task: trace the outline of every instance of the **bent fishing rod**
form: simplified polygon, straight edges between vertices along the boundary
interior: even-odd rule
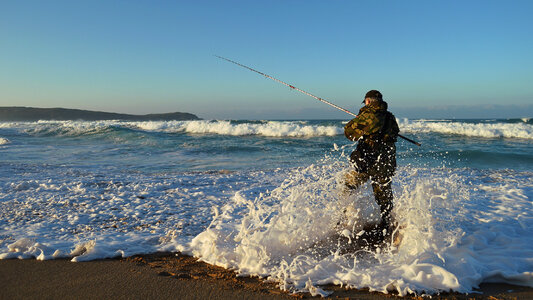
[[[353,116],[357,117],[357,115],[348,110],[338,106],[326,100],[311,94],[294,86],[275,78],[271,76],[254,69],[247,66],[226,58],[216,55],[215,56],[219,58],[247,69],[257,73],[282,84],[292,89],[314,98],[317,100],[329,105],[344,112]],[[399,137],[404,139],[418,146],[421,146],[421,144],[413,140],[399,134],[398,135]]]

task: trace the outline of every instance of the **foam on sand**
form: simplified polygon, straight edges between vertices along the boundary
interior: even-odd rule
[[[63,179],[38,178],[13,182],[3,189],[0,215],[4,223],[0,232],[0,259],[13,258],[52,259],[66,257],[79,261],[164,251],[185,251],[207,262],[233,269],[240,274],[258,275],[277,281],[283,289],[327,295],[318,285],[331,283],[356,288],[368,287],[373,290],[387,293],[396,289],[402,296],[409,292],[434,293],[451,290],[469,293],[483,281],[494,281],[533,286],[533,237],[531,233],[533,225],[530,172],[517,173],[455,169],[400,168],[393,185],[396,201],[394,212],[397,221],[405,226],[402,242],[398,249],[386,248],[378,252],[361,250],[356,253],[340,253],[338,243],[319,244],[326,237],[338,233],[336,225],[345,207],[352,205],[352,226],[343,229],[358,234],[364,224],[374,219],[378,213],[371,190],[368,185],[352,198],[340,198],[338,179],[345,170],[342,163],[325,163],[302,168],[270,172],[232,173],[205,173],[156,178],[134,174],[119,181],[115,179],[102,180],[89,174],[65,174]]]

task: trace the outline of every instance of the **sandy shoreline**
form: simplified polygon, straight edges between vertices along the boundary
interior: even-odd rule
[[[173,253],[160,253],[148,255],[134,256],[129,258],[100,260],[88,262],[73,263],[68,260],[37,261],[33,260],[0,260],[0,299],[7,299],[70,299],[74,298],[81,299],[205,299],[278,299],[321,298],[305,294],[292,295],[279,289],[276,285],[257,278],[237,277],[233,271],[203,263],[192,257]],[[443,294],[433,297],[433,299],[533,299],[533,288],[500,284],[487,284],[481,286],[481,294]],[[323,289],[335,291],[329,298],[334,299],[342,298],[357,299],[420,299],[413,296],[401,297],[362,290],[347,290],[338,286],[328,286]]]

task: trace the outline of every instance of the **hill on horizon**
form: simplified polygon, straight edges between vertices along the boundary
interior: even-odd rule
[[[63,121],[68,120],[83,120],[87,121],[108,120],[146,121],[160,121],[183,120],[200,120],[200,118],[193,114],[189,113],[179,112],[155,114],[136,115],[95,111],[77,109],[55,108],[14,107],[0,107],[0,121],[28,121],[51,120]]]

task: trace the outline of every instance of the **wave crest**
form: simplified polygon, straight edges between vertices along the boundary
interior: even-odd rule
[[[328,126],[322,125],[310,125],[305,122],[291,121],[231,121],[219,120],[213,121],[202,120],[198,121],[157,121],[135,122],[109,121],[44,121],[28,123],[10,123],[2,125],[3,128],[19,128],[24,132],[33,135],[48,136],[52,135],[63,136],[72,136],[91,135],[107,133],[115,129],[130,129],[151,132],[176,133],[228,135],[237,136],[256,135],[270,137],[302,137],[325,136],[335,136],[343,133],[342,128],[332,125]]]
[[[272,137],[300,137],[323,136],[334,136],[342,133],[342,129],[336,126],[308,125],[304,122],[282,121],[243,122],[237,122],[221,120],[213,121],[205,121],[182,121],[160,122],[142,122],[130,123],[130,125],[137,127],[142,130],[151,131],[176,132],[181,132],[195,134],[215,134],[236,136],[257,135]]]
[[[524,123],[474,123],[432,120],[414,120],[402,119],[397,121],[402,132],[411,133],[438,133],[454,135],[460,135],[476,137],[493,138],[512,138],[533,139],[533,125]]]
[[[333,121],[237,121],[221,120],[198,120],[196,121],[150,121],[136,122],[114,121],[49,121],[1,123],[0,128],[16,128],[27,134],[41,136],[76,136],[104,134],[124,130],[131,130],[143,132],[151,132],[219,135],[238,136],[295,137],[337,136],[343,134],[343,122]],[[442,134],[489,138],[510,138],[533,139],[533,125],[518,119],[507,122],[500,120],[474,120],[470,121],[436,120],[419,120],[397,119],[402,133],[414,134],[423,133],[438,133]]]

